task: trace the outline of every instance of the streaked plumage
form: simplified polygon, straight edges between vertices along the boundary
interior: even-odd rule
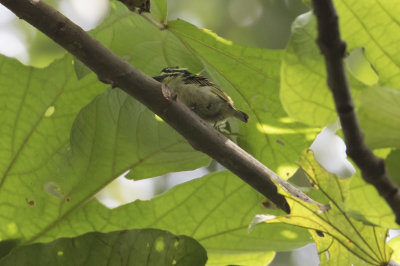
[[[176,95],[179,100],[186,105],[204,120],[215,126],[219,125],[226,121],[227,118],[234,117],[244,122],[248,122],[248,115],[234,107],[232,99],[216,85],[201,75],[190,73],[187,69],[176,67],[169,67],[162,70],[159,76],[153,77],[154,79],[167,85],[171,89],[172,94]]]

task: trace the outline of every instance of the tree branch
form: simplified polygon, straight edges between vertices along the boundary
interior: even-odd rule
[[[385,199],[392,209],[396,217],[396,222],[400,225],[400,193],[399,189],[387,174],[384,162],[381,158],[376,157],[364,142],[364,137],[358,123],[351,94],[344,67],[343,60],[346,50],[346,43],[340,39],[340,35],[338,21],[338,16],[331,0],[313,0],[314,13],[317,17],[318,31],[318,37],[317,42],[321,51],[325,58],[327,73],[327,82],[333,94],[337,112],[339,116],[347,148],[347,153],[361,170],[361,174],[365,181],[373,185],[378,191],[381,196]]]
[[[289,184],[234,143],[222,135],[202,120],[184,105],[171,97],[168,89],[153,79],[147,76],[103,46],[79,27],[51,7],[39,0],[0,0],[1,3],[17,15],[41,31],[76,57],[98,75],[99,80],[121,89],[138,100],[159,116],[167,123],[188,140],[194,148],[205,153],[219,162],[274,203],[281,209],[289,214],[290,208],[285,198],[277,192],[277,188],[272,180],[277,182],[293,195],[307,202],[312,202],[318,204],[322,210],[323,207]]]

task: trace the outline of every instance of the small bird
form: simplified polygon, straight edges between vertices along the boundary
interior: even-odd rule
[[[239,110],[234,107],[232,99],[216,85],[201,75],[191,73],[184,68],[174,67],[167,67],[162,70],[159,76],[152,77],[156,80],[167,85],[170,89],[173,96],[175,96],[183,103],[204,120],[212,125],[216,127],[222,124],[230,117],[234,117],[246,123],[249,118],[247,114]]]

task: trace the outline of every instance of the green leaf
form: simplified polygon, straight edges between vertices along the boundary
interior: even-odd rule
[[[327,172],[315,161],[311,149],[302,153],[299,164],[307,174],[310,181],[322,197],[323,202],[329,203],[331,208],[327,211],[321,212],[317,206],[303,202],[287,193],[289,204],[291,208],[291,213],[285,216],[279,216],[265,221],[265,223],[270,223],[281,222],[304,227],[309,229],[317,245],[317,247],[322,264],[327,265],[353,265],[369,264],[378,265],[388,263],[390,259],[392,251],[385,243],[386,236],[388,231],[387,229],[375,226],[371,226],[371,223],[363,223],[352,218],[345,210],[345,206],[348,196],[349,183],[350,179],[341,179]]]
[[[278,50],[256,49],[237,45],[220,37],[208,30],[198,28],[182,20],[170,21],[168,30],[178,37],[181,41],[195,57],[200,59],[215,82],[223,88],[233,99],[237,108],[249,114],[250,118],[248,124],[239,123],[240,131],[238,143],[245,149],[272,169],[284,176],[290,175],[295,169],[293,164],[299,151],[308,146],[310,141],[315,135],[316,129],[308,128],[288,118],[280,103],[279,94],[279,70],[282,51]]]
[[[365,57],[364,53],[364,49],[360,48],[357,48],[350,52],[350,53],[346,59],[345,62],[348,67],[349,70],[355,78],[367,85],[371,86],[375,84],[379,81],[379,77],[371,65]]]
[[[94,96],[103,90],[105,86],[99,82],[94,75],[89,75],[80,81],[76,79],[72,63],[72,57],[68,56],[55,62],[46,69],[38,69],[27,67],[16,61],[0,56],[1,75],[0,82],[0,108],[2,112],[0,119],[1,124],[0,131],[0,214],[0,238],[4,240],[22,238],[32,232],[37,232],[38,228],[46,226],[51,215],[47,212],[60,202],[58,198],[50,199],[44,190],[44,185],[53,179],[56,166],[59,162],[61,153],[65,153],[69,146],[69,135],[73,121],[80,109],[91,101]]]
[[[376,148],[393,147],[400,148],[400,92],[389,88],[376,87],[372,87],[362,92],[361,97],[361,101],[360,108],[358,112],[360,124],[365,134],[365,139],[368,145],[372,148]]]
[[[71,147],[67,155],[59,154],[57,163],[53,163],[53,170],[48,169],[37,191],[32,191],[28,200],[36,200],[40,199],[50,205],[37,203],[37,207],[31,205],[27,202],[23,202],[24,209],[31,207],[31,218],[40,219],[34,225],[28,220],[13,216],[19,228],[32,228],[23,235],[31,240],[39,236],[51,226],[60,222],[86,202],[92,199],[95,194],[114,179],[130,169],[133,175],[138,178],[159,175],[173,171],[193,169],[209,163],[209,158],[203,154],[193,150],[182,137],[172,131],[168,125],[156,119],[153,113],[122,91],[109,89],[94,99],[92,103],[85,107],[77,117],[71,131]],[[42,217],[40,213],[45,206],[46,216]],[[63,236],[62,232],[59,236]]]
[[[15,239],[11,239],[9,240],[5,240],[0,242],[0,261],[5,256],[12,250],[19,245],[19,241]]]
[[[81,265],[158,265],[205,265],[207,258],[206,252],[200,244],[190,237],[184,236],[176,236],[168,232],[154,229],[143,229],[139,230],[120,231],[104,234],[96,232],[87,234],[74,238],[62,238],[46,244],[41,243],[26,246],[22,246],[14,250],[7,256],[0,261],[1,265],[11,265],[15,266],[22,265],[72,265],[76,266]]]
[[[385,162],[388,174],[391,179],[395,181],[398,186],[400,186],[400,163],[399,165],[400,159],[400,150],[392,150],[388,156],[385,160]]]
[[[157,19],[157,21],[161,23],[165,23],[167,18],[168,9],[166,0],[151,0],[151,16]]]
[[[138,201],[110,210],[95,201],[91,201],[82,208],[74,210],[61,219],[56,219],[45,229],[34,236],[31,240],[40,241],[48,241],[61,236],[74,236],[92,231],[108,232],[124,228],[157,228],[169,231],[178,235],[182,234],[190,236],[197,240],[207,249],[211,261],[229,260],[234,265],[237,254],[247,255],[256,253],[263,253],[270,251],[288,250],[302,246],[310,242],[310,236],[306,230],[281,224],[259,226],[252,233],[248,234],[248,226],[253,216],[265,210],[263,206],[265,199],[246,184],[229,172],[225,171],[206,176],[177,186],[150,201]],[[274,213],[282,213],[280,210]]]
[[[71,151],[66,156],[65,166],[58,167],[57,172],[61,178],[53,180],[68,199],[77,203],[88,200],[111,181],[129,170],[132,177],[139,179],[157,176],[176,171],[190,170],[208,165],[210,160],[207,156],[194,150],[185,139],[176,133],[165,123],[156,119],[155,115],[145,107],[130,96],[120,90],[107,89],[107,91],[96,97],[92,103],[85,107],[77,117],[71,131]]]
[[[298,17],[293,23],[291,36],[284,55],[281,70],[281,86],[280,91],[282,103],[286,111],[291,117],[308,124],[313,125],[324,126],[335,121],[336,115],[334,104],[331,93],[326,84],[326,70],[323,58],[315,41],[316,37],[316,22],[314,16],[309,12]]]

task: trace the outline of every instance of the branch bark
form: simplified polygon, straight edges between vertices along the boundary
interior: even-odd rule
[[[205,153],[216,160],[270,200],[278,207],[289,214],[290,208],[285,198],[277,192],[277,188],[272,181],[273,179],[292,194],[306,202],[312,202],[318,204],[322,210],[325,207],[317,203],[285,181],[234,143],[222,135],[203,121],[184,105],[170,97],[169,90],[156,81],[141,72],[103,46],[79,27],[51,7],[39,0],[0,0],[1,3],[13,12],[20,18],[25,20],[48,36],[71,53],[98,75],[99,80],[121,89],[138,100],[159,116],[179,133],[189,141],[194,148]]]
[[[312,0],[314,12],[317,18],[318,30],[318,37],[317,42],[321,51],[325,58],[327,73],[327,83],[332,92],[344,135],[345,141],[347,148],[347,153],[353,160],[359,168],[365,181],[373,185],[379,193],[387,202],[392,209],[396,217],[396,222],[400,225],[400,190],[388,176],[385,165],[384,160],[375,156],[371,150],[365,145],[363,134],[359,126],[351,94],[344,67],[343,60],[346,50],[346,43],[340,38],[340,34],[338,22],[338,16],[331,0]]]

